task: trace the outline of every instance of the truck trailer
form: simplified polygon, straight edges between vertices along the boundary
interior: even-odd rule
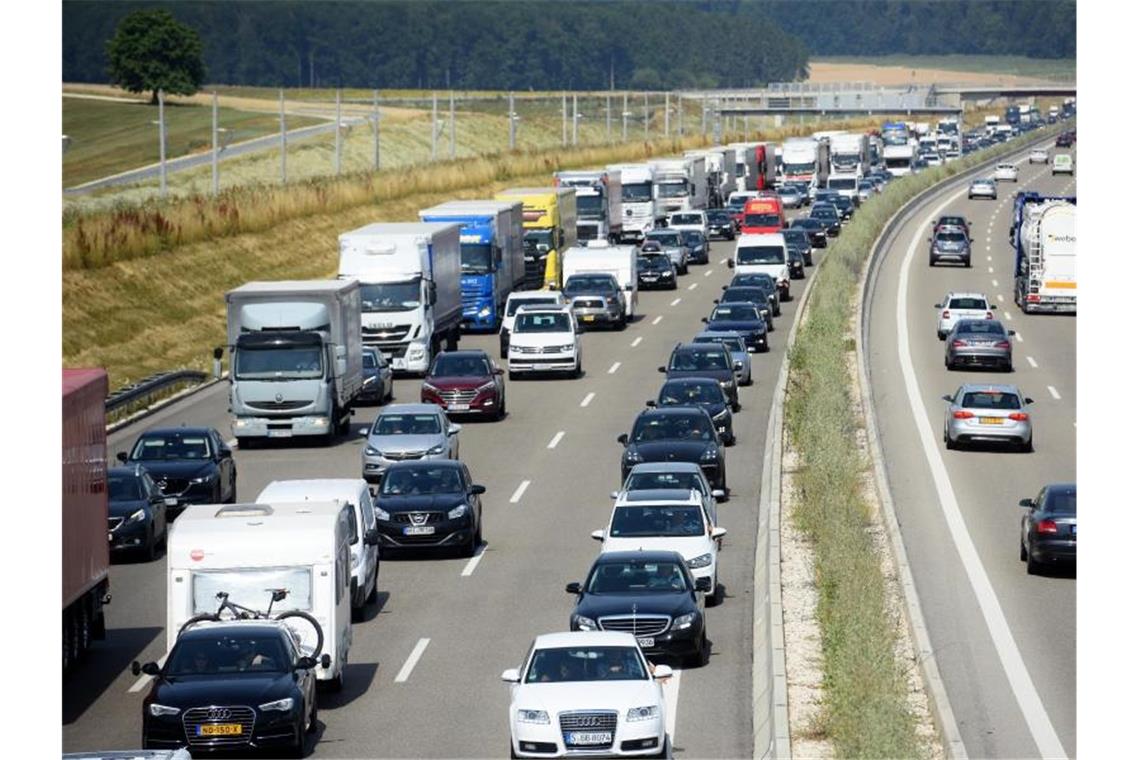
[[[1020,192],[1015,199],[1013,213],[1013,224],[1010,229],[1010,242],[1014,249],[1014,300],[1024,313],[1045,312],[1077,313],[1076,246],[1076,196],[1046,196],[1031,192]]]
[[[558,289],[561,284],[561,258],[566,249],[576,243],[577,237],[576,190],[568,187],[513,188],[496,193],[495,201],[520,201],[523,205],[523,239],[525,270],[524,286],[528,289],[543,287]]]
[[[708,208],[723,208],[730,193],[736,190],[735,163],[735,150],[723,147],[712,147],[714,148],[690,150],[685,152],[686,157],[694,157],[703,156],[705,160],[708,201]]]
[[[602,169],[598,170],[563,171],[554,173],[555,186],[573,188],[576,193],[577,241],[602,240],[614,242],[620,238],[622,230],[621,195],[621,174],[619,169]]]
[[[632,238],[639,242],[644,239],[646,233],[665,223],[665,217],[661,199],[657,199],[656,170],[653,164],[648,163],[620,164],[608,166],[607,170],[620,172],[621,181],[622,221],[621,240]]]
[[[659,159],[651,162],[656,170],[657,197],[662,199],[665,215],[680,211],[691,211],[704,210],[708,204],[708,190],[705,160],[703,156],[688,156],[680,158],[671,158]]]

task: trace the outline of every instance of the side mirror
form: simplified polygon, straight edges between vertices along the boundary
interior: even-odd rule
[[[448,436],[454,436],[458,434],[462,429],[462,425],[449,425],[448,430]]]
[[[989,309],[993,310],[999,308],[994,304],[990,304],[989,307]]]
[[[500,376],[504,374],[504,370],[500,367],[496,366],[492,369],[493,374],[498,375]]]
[[[214,348],[213,353],[213,358],[220,361],[223,357],[224,353],[224,348],[219,346]]]
[[[725,497],[725,492],[721,489],[713,489],[711,493],[715,499],[721,499]]]
[[[655,408],[657,405],[656,401],[651,399],[652,400],[647,400],[645,404],[646,406],[651,408]]]
[[[949,403],[953,403],[953,399],[952,396],[948,395],[942,395],[941,399]]]
[[[705,324],[707,324],[709,320],[708,320],[707,316],[706,318],[701,318],[701,322]]]
[[[118,452],[115,457],[121,462],[126,463],[128,459],[128,454],[125,452]]]
[[[737,361],[735,362],[734,363],[734,369],[738,370],[743,369],[743,362]]]
[[[132,674],[136,675],[143,674],[156,677],[160,674],[161,670],[160,666],[154,662],[148,662],[140,666],[137,661],[131,664]]]
[[[727,290],[729,286],[727,285],[722,285],[721,287],[722,291]]]
[[[218,453],[219,459],[232,459],[232,451],[228,449],[220,449]]]
[[[717,298],[719,299],[713,299],[713,303],[716,305],[719,305],[721,299]],[[722,289],[727,289],[727,287],[726,287]]]
[[[369,433],[369,429],[370,428],[366,427],[360,430],[358,434],[363,437],[367,437]]]
[[[664,680],[672,677],[673,673],[672,669],[667,665],[659,664],[654,666],[653,667],[653,678],[656,680]]]
[[[616,499],[619,495],[619,491],[611,491],[610,494],[610,498]]]
[[[605,541],[605,530],[596,530],[591,533],[591,538],[598,541]]]
[[[934,308],[939,309],[943,308],[942,307],[942,304],[936,303],[935,305],[934,303]]]
[[[580,594],[582,591],[580,583],[576,582],[566,584],[565,590],[567,593],[576,594]]]
[[[475,495],[481,495],[487,492],[485,486],[478,484],[471,485],[470,494]]]
[[[727,534],[727,529],[723,527],[717,527],[713,528],[709,536],[714,539],[718,539],[721,538]]]
[[[695,591],[707,593],[712,591],[712,578],[706,577],[695,579]]]
[[[1018,503],[1020,507],[1028,508],[1032,508],[1035,506],[1033,498],[1022,498]]]
[[[735,261],[732,259],[728,259],[726,263],[728,267],[728,268],[733,269],[735,266]]]
[[[1034,400],[1032,398],[1026,397],[1023,402],[1027,405],[1033,404]]]
[[[1011,336],[1014,336],[1018,333],[1014,330],[1007,330],[1007,334]]]
[[[927,240],[927,242],[932,242],[932,238],[928,237]]]
[[[658,368],[658,372],[661,373],[666,373],[667,371],[665,366],[659,366]]]
[[[330,655],[326,653],[321,655],[320,659],[320,663],[321,667],[327,670],[331,667],[332,661]]]
[[[317,661],[314,657],[308,656],[300,656],[294,665],[294,669],[301,670],[309,670],[314,669],[317,665]]]
[[[379,532],[374,528],[366,531],[364,537],[364,544],[368,546],[374,546],[379,544]]]
[[[628,435],[624,433],[617,437],[617,442],[625,446],[628,442]]]
[[[510,683],[518,683],[521,679],[519,669],[513,668],[502,671],[501,680]]]

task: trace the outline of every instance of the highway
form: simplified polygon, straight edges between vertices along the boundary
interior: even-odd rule
[[[890,489],[940,671],[968,754],[974,757],[1076,756],[1076,572],[1030,577],[1018,555],[1019,499],[1034,496],[1045,483],[1076,479],[1076,319],[1066,315],[1025,315],[1013,304],[1013,252],[1008,240],[1013,197],[1022,190],[1075,196],[1075,180],[1067,175],[1052,177],[1049,166],[1029,165],[1026,151],[1018,155],[1019,183],[998,182],[998,200],[966,200],[966,178],[924,202],[891,239],[871,288],[866,330],[872,394]],[[967,382],[1013,383],[1032,399],[1035,452],[1026,454],[998,449],[947,451],[942,441],[945,402],[940,398]],[[951,290],[985,293],[997,308],[994,315],[1018,333],[1014,341],[1014,372],[948,371],[943,366],[944,344],[936,338],[936,304]],[[943,214],[963,215],[972,222],[973,266],[967,269],[952,265],[929,268],[926,253],[933,220]]]
[[[634,417],[665,377],[657,372],[676,342],[692,338],[732,273],[724,264],[735,243],[716,242],[708,266],[692,266],[675,291],[641,292],[637,318],[625,331],[584,334],[584,376],[576,380],[507,381],[507,418],[500,423],[461,422],[460,453],[478,483],[485,484],[484,550],[471,560],[418,556],[381,562],[379,602],[356,627],[342,693],[322,693],[313,757],[488,757],[508,754],[508,688],[498,678],[503,669],[518,666],[535,634],[566,630],[573,599],[563,591],[566,582],[581,581],[599,549],[589,533],[606,525],[620,477],[618,435],[629,431]],[[752,587],[761,458],[772,394],[796,302],[792,300],[777,320],[769,354],[753,354],[753,386],[741,389],[742,411],[734,418],[738,444],[726,451],[731,499],[719,507],[720,524],[728,529],[720,562],[726,601],[707,613],[712,655],[708,667],[678,672],[668,685],[674,751],[692,757],[743,757],[752,755]],[[148,685],[128,673],[130,660],[152,660],[164,654],[165,560],[114,565],[107,640],[96,643],[87,660],[64,684],[63,733],[64,751],[138,747],[141,737],[141,704]],[[368,407],[358,410],[351,433],[329,449],[292,445],[237,452],[239,500],[252,500],[270,480],[301,477],[359,477],[362,440],[357,434],[378,411]],[[214,426],[228,438],[227,386],[220,383],[111,436],[109,452],[124,451],[144,428],[185,423]],[[460,348],[484,348],[499,362],[497,335],[464,335]],[[396,401],[419,401],[419,379],[399,379],[396,384]],[[799,299],[807,280],[792,281],[793,299]]]

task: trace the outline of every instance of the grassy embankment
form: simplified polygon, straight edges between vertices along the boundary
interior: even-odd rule
[[[906,706],[906,677],[894,655],[898,623],[886,615],[884,578],[868,529],[874,511],[862,495],[869,464],[856,442],[856,432],[863,424],[852,415],[858,393],[849,370],[855,343],[851,330],[859,277],[876,239],[891,215],[913,195],[947,177],[963,172],[1010,146],[1005,144],[891,183],[885,192],[866,203],[822,261],[791,354],[786,426],[803,467],[793,475],[799,499],[792,518],[814,544],[819,597],[817,615],[821,628],[825,698],[819,729],[831,741],[838,757],[899,758],[919,756],[914,718]],[[1039,133],[1017,138],[1021,144],[1042,139]]]
[[[977,55],[938,55],[922,56],[890,55],[862,57],[858,56],[813,57],[812,61],[834,64],[853,64],[904,67],[914,69],[932,69],[953,72],[983,73],[1029,77],[1062,81],[1074,81],[1076,76],[1076,59],[1042,59],[1019,56]]]
[[[160,370],[176,368],[209,369],[211,348],[224,341],[223,292],[248,280],[326,278],[336,273],[338,233],[371,222],[415,219],[417,210],[448,199],[489,197],[495,190],[516,185],[546,185],[553,171],[670,155],[706,143],[700,136],[571,150],[555,149],[494,155],[422,167],[413,172],[392,170],[299,184],[288,188],[255,186],[226,192],[219,199],[195,198],[83,216],[64,225],[63,356],[65,366],[106,366],[113,387]],[[792,130],[770,130],[763,138],[779,141]],[[866,128],[869,122],[849,122],[849,128]],[[743,135],[727,135],[725,140],[744,139]]]

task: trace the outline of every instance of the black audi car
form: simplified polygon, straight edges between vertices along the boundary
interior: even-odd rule
[[[709,240],[703,232],[696,230],[682,230],[682,237],[685,243],[690,249],[690,260],[692,263],[709,264]]]
[[[727,446],[735,445],[732,408],[718,381],[711,378],[699,377],[680,377],[666,380],[663,384],[656,399],[647,402],[647,406],[666,407],[686,405],[694,405],[705,409],[710,415],[723,443]]]
[[[706,377],[717,381],[728,399],[734,411],[740,410],[734,363],[728,348],[722,344],[698,343],[678,343],[672,351],[667,365],[659,367],[659,372],[665,373],[668,379],[687,377]]]
[[[789,273],[790,279],[805,279],[805,267],[803,253],[799,250],[789,246],[787,254]]]
[[[734,240],[736,236],[736,226],[727,210],[723,209],[716,209],[705,212],[708,223],[708,234],[709,238],[716,237],[727,240]]]
[[[109,468],[107,472],[108,514],[108,530],[109,548],[114,556],[128,553],[137,554],[149,561],[156,559],[158,547],[166,542],[168,528],[165,498],[144,468],[138,465]]]
[[[811,244],[815,248],[827,248],[828,226],[822,221],[818,219],[810,217],[800,217],[790,222],[789,229],[804,229],[808,234]]]
[[[775,288],[775,284],[773,279],[771,291],[758,285],[744,286],[745,285],[725,286],[721,298],[713,300],[716,304],[739,303],[749,303],[755,306],[761,313],[769,330],[773,329],[773,301],[778,302],[778,292]]]
[[[756,306],[750,303],[718,303],[707,318],[701,318],[710,331],[735,331],[741,335],[749,351],[767,352],[769,348],[767,329],[767,322]]]
[[[271,751],[277,756],[303,757],[307,734],[317,727],[315,659],[303,655],[296,637],[285,624],[265,621],[246,621],[199,625],[181,634],[163,665],[133,663],[132,672],[155,676],[142,707],[142,742],[145,749],[166,750],[187,747],[196,755],[216,752]]]
[[[456,460],[415,460],[394,463],[382,476],[374,502],[380,541],[378,547],[382,558],[395,550],[418,549],[454,549],[464,556],[473,556],[482,542],[482,505],[480,495],[485,493],[485,487],[473,483],[466,465]]]
[[[1021,518],[1020,559],[1025,562],[1029,574],[1039,574],[1046,565],[1058,563],[1077,563],[1077,490],[1075,482],[1048,484],[1034,498],[1021,499],[1020,506],[1029,509]]]
[[[643,252],[637,256],[637,272],[639,289],[645,290],[658,288],[675,290],[677,286],[677,275],[675,267],[669,257],[662,252]]]
[[[638,414],[630,434],[622,434],[617,439],[625,448],[621,460],[621,480],[623,484],[634,465],[644,462],[677,461],[698,464],[713,488],[727,491],[726,482],[725,452],[712,420],[703,408],[690,406],[647,408]]]
[[[809,213],[809,217],[818,220],[825,225],[828,237],[836,237],[840,233],[842,224],[842,216],[836,206],[830,203],[816,203],[812,207]]]
[[[573,582],[566,586],[566,592],[576,595],[577,601],[570,617],[570,630],[612,630],[633,633],[645,655],[682,657],[697,667],[707,664],[709,653],[705,623],[698,600],[710,589],[712,578],[694,579],[681,554],[671,551],[621,551],[603,553],[595,560],[584,583]]]
[[[770,274],[758,272],[736,273],[727,286],[722,286],[722,291],[735,287],[759,287],[765,291],[773,314],[778,317],[781,313],[779,290],[775,280]]]
[[[177,427],[152,429],[140,435],[129,453],[121,452],[116,456],[125,465],[141,465],[156,483],[165,498],[168,519],[174,520],[188,504],[208,503],[234,503],[236,499],[237,468],[230,449],[215,429],[206,427]]]

